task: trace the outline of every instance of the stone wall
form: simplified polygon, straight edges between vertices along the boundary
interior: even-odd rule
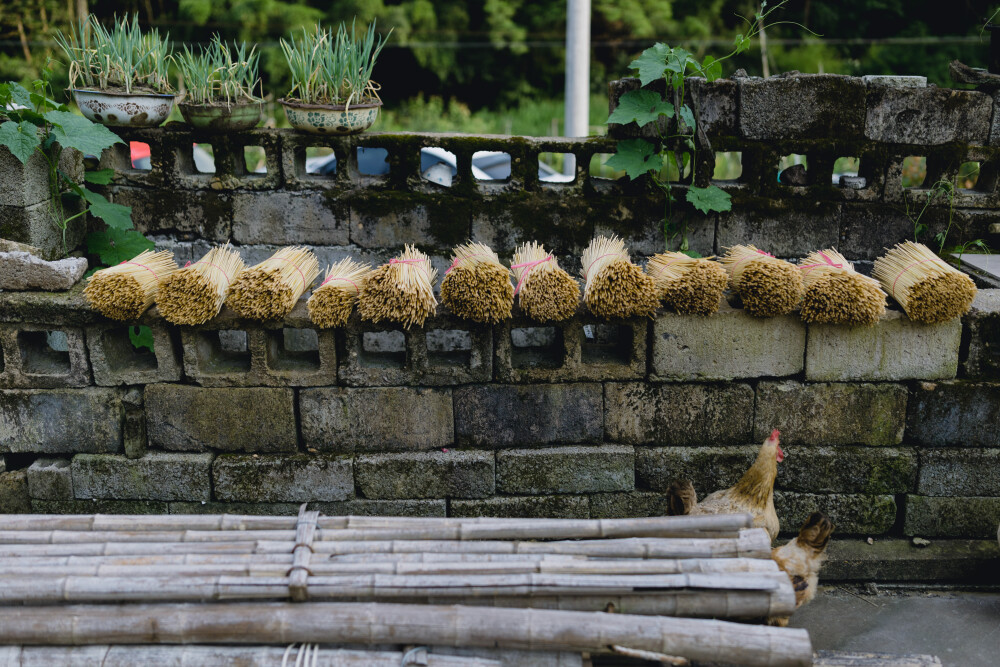
[[[794,316],[759,321],[728,305],[709,319],[664,313],[651,320],[603,323],[582,312],[565,324],[545,328],[519,317],[498,327],[471,325],[444,313],[411,330],[353,322],[343,331],[316,331],[300,304],[285,321],[262,325],[239,320],[227,311],[204,327],[166,325],[153,310],[142,319],[155,333],[155,353],[139,352],[129,344],[127,328],[89,311],[78,289],[66,294],[0,293],[0,449],[8,471],[0,475],[0,510],[46,512],[292,512],[307,500],[326,513],[591,517],[643,516],[665,513],[665,488],[676,478],[691,477],[702,494],[735,483],[772,427],[782,429],[787,458],[779,467],[775,500],[784,531],[793,532],[808,513],[819,508],[833,516],[839,536],[895,541],[916,536],[967,545],[994,537],[1000,516],[1000,357],[1000,290],[982,290],[970,315],[939,326],[916,325],[894,310],[874,329],[804,325]]]
[[[614,152],[615,140],[641,135],[635,125],[610,127],[609,138],[576,139],[440,134],[365,134],[344,138],[310,136],[290,131],[265,129],[222,135],[191,131],[186,125],[175,123],[153,130],[116,129],[124,140],[149,144],[151,170],[133,170],[124,144],[104,153],[103,166],[116,169],[114,181],[104,192],[115,202],[132,206],[137,227],[184,260],[200,256],[211,244],[231,240],[254,263],[284,243],[315,246],[325,263],[349,254],[382,262],[406,243],[416,243],[444,266],[451,247],[470,238],[488,243],[506,258],[523,239],[543,242],[574,267],[575,258],[596,233],[620,233],[639,256],[662,251],[663,194],[644,179],[618,182],[590,175],[591,157]],[[711,181],[716,152],[741,153],[742,172],[738,179],[716,183],[733,196],[733,211],[705,216],[688,208],[679,183],[675,219],[686,222],[692,249],[711,255],[734,243],[751,242],[782,257],[799,257],[815,249],[834,245],[850,259],[873,260],[887,246],[913,235],[906,207],[923,206],[929,185],[940,178],[953,178],[963,162],[978,162],[981,171],[975,188],[956,192],[949,242],[982,238],[999,248],[1000,108],[986,92],[923,87],[921,77],[848,77],[833,75],[800,75],[699,82],[692,87],[703,130],[692,179],[701,186]],[[3,227],[5,237],[43,244],[29,221],[41,204],[0,188],[0,206],[26,206]],[[440,148],[453,154],[457,172],[450,188],[421,178],[421,150],[425,148]],[[555,183],[539,180],[539,154],[574,154],[577,166],[572,183]],[[511,176],[500,180],[478,180],[471,159],[479,151],[499,151],[511,155]],[[831,171],[838,157],[859,157],[863,189],[832,184]],[[790,154],[804,155],[809,163],[803,186],[778,183],[778,161]],[[331,148],[337,156],[337,172],[329,177],[307,173],[306,160],[313,148]],[[926,157],[927,175],[923,188],[904,189],[900,178],[905,158]],[[374,175],[360,173],[357,148],[385,149],[388,174]],[[923,216],[928,240],[948,228],[949,208],[939,197]],[[200,173],[192,156],[193,144],[208,145],[215,156],[215,173]],[[247,169],[247,148],[264,152],[267,172],[258,174]],[[611,106],[639,81],[627,79],[610,84]],[[20,183],[17,164],[3,180]]]
[[[994,578],[1000,502],[1000,290],[982,289],[972,314],[941,326],[918,326],[895,310],[871,330],[804,325],[794,316],[759,321],[728,305],[710,319],[663,314],[654,319],[607,323],[584,313],[559,326],[541,327],[521,316],[496,327],[471,325],[442,311],[421,329],[351,323],[342,331],[316,331],[301,302],[286,320],[263,325],[239,320],[229,310],[202,327],[169,327],[153,310],[142,319],[154,331],[154,352],[134,349],[126,326],[103,319],[87,307],[78,288],[68,293],[0,293],[0,512],[293,512],[307,500],[326,513],[606,517],[663,514],[665,488],[676,477],[691,477],[702,494],[734,483],[772,428],[781,428],[788,457],[780,466],[775,499],[785,532],[793,532],[810,510],[826,510],[838,525],[829,571],[834,579],[950,580]],[[662,250],[662,201],[646,182],[613,182],[588,175],[591,155],[614,152],[614,140],[636,135],[635,127],[611,127],[611,139],[573,139],[411,134],[326,138],[266,129],[220,137],[172,125],[156,130],[121,130],[122,138],[151,145],[152,170],[131,170],[124,145],[101,157],[116,173],[107,196],[133,207],[136,225],[183,261],[198,259],[211,245],[231,239],[251,263],[287,243],[313,246],[324,264],[348,255],[379,263],[414,242],[446,268],[450,246],[470,238],[490,243],[506,258],[520,240],[542,240],[573,269],[576,256],[595,233],[619,232],[639,256]],[[863,263],[913,232],[904,207],[927,193],[900,188],[901,160],[910,154],[928,157],[929,180],[953,174],[963,160],[981,162],[978,188],[956,195],[952,233],[997,243],[999,138],[992,98],[976,91],[886,87],[884,81],[828,76],[728,80],[693,86],[705,136],[693,181],[708,182],[715,150],[742,152],[743,176],[721,185],[733,195],[733,212],[706,217],[687,211],[692,247],[708,254],[734,242],[751,242],[788,258],[831,244]],[[421,179],[420,150],[437,146],[456,155],[457,175],[450,188]],[[573,153],[578,167],[572,184],[539,181],[537,160],[542,152]],[[509,152],[513,174],[502,181],[477,181],[470,163],[476,151]],[[865,189],[842,188],[831,183],[832,162],[840,156],[860,156]],[[790,152],[809,156],[806,186],[778,184],[777,160]],[[305,173],[309,147],[332,147],[341,168],[330,178]],[[386,148],[389,172],[381,177],[359,173],[357,147]],[[193,143],[212,144],[217,172],[198,174],[191,156]],[[46,245],[14,216],[7,216],[3,234]],[[249,173],[243,155],[253,145],[265,151],[267,173]],[[934,203],[925,218],[933,234],[945,228],[949,209]],[[612,101],[638,83],[626,80],[611,85]],[[26,187],[15,164],[0,180]],[[909,545],[915,535],[933,540],[924,551]]]

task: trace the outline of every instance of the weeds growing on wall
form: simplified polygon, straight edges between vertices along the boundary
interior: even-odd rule
[[[991,250],[983,239],[976,239],[957,243],[951,246],[946,245],[954,224],[954,200],[956,188],[954,182],[946,179],[940,179],[931,185],[923,194],[923,202],[911,203],[911,198],[904,192],[905,214],[913,225],[913,236],[914,242],[920,243],[922,238],[928,231],[928,225],[922,221],[923,216],[931,205],[938,200],[946,201],[948,208],[948,218],[945,230],[936,234],[933,239],[936,246],[937,255],[946,256],[974,252],[990,254]]]
[[[764,1],[752,21],[744,18],[748,31],[736,35],[732,51],[720,58],[708,55],[700,62],[687,50],[658,43],[644,51],[630,66],[637,74],[643,87],[663,77],[667,85],[667,100],[655,92],[644,88],[626,93],[619,99],[618,107],[608,116],[607,123],[625,124],[635,122],[640,128],[653,124],[659,136],[655,142],[640,138],[619,141],[615,154],[607,162],[608,167],[623,170],[632,181],[648,174],[651,182],[663,192],[665,198],[664,233],[667,250],[679,238],[678,249],[692,256],[699,256],[690,250],[685,223],[673,220],[673,205],[675,198],[669,176],[670,172],[676,172],[680,178],[697,163],[697,112],[687,103],[686,86],[688,77],[701,76],[712,82],[722,75],[722,62],[749,49],[753,39],[766,27],[788,22],[765,24],[768,17],[788,1],[782,0],[769,9]],[[731,210],[730,195],[715,185],[697,186],[693,182],[687,188],[685,200],[703,214]]]
[[[16,82],[0,83],[0,146],[6,147],[23,165],[34,155],[39,154],[47,166],[50,197],[50,216],[53,224],[62,234],[64,255],[68,253],[66,235],[70,224],[88,213],[105,222],[108,231],[92,233],[88,238],[88,250],[100,256],[102,262],[110,265],[131,257],[153,244],[132,229],[131,208],[108,202],[105,197],[76,182],[59,168],[63,150],[74,149],[88,155],[99,155],[106,149],[122,141],[107,128],[70,111],[68,107],[51,99],[50,68],[45,66],[41,79],[34,82],[30,91]],[[113,170],[85,171],[84,182],[105,185],[112,179]],[[85,203],[81,211],[71,215],[66,214],[63,196],[80,198]]]

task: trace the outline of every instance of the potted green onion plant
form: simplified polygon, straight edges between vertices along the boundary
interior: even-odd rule
[[[139,28],[137,16],[116,20],[109,29],[103,26],[93,14],[77,23],[68,36],[59,31],[55,40],[68,59],[70,86],[77,104],[87,119],[110,126],[152,127],[161,124],[171,113],[175,96],[168,80],[168,63],[170,48],[168,37],[161,39],[156,28],[145,33]]]
[[[243,44],[235,46],[235,56],[216,34],[208,47],[196,53],[184,46],[184,50],[174,56],[186,93],[184,101],[177,104],[185,120],[194,127],[220,130],[239,131],[251,129],[257,125],[261,116],[261,99],[253,94],[260,85],[258,70],[259,53]]]
[[[354,134],[366,130],[374,123],[382,103],[378,94],[379,87],[371,78],[374,66],[388,36],[376,39],[375,24],[370,24],[362,38],[357,40],[353,22],[350,33],[342,22],[336,33],[318,26],[312,33],[303,29],[301,36],[293,36],[290,41],[281,40],[281,46],[291,71],[293,86],[287,97],[281,101],[290,124],[297,129],[319,134]]]

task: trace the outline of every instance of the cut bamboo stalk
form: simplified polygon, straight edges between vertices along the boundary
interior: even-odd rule
[[[0,607],[0,644],[34,645],[123,644],[148,643],[173,644],[207,643],[231,644],[304,642],[315,643],[402,644],[469,646],[606,653],[614,646],[664,653],[694,660],[735,663],[748,666],[805,667],[812,664],[812,647],[806,630],[730,623],[724,621],[551,610],[367,603],[246,603],[242,604],[158,605],[97,605]]]
[[[426,576],[358,575],[310,577],[300,592],[291,590],[287,577],[200,576],[196,577],[50,577],[39,580],[7,579],[0,591],[0,603],[37,604],[96,602],[206,602],[216,600],[255,600],[271,599],[403,602],[414,604],[460,604],[571,609],[582,611],[602,611],[610,604],[623,613],[741,618],[791,615],[795,608],[794,592],[787,574],[779,572],[753,575],[664,575],[642,576],[571,575],[446,575]]]
[[[770,558],[770,541],[764,529],[745,529],[735,538],[698,539],[670,538],[636,538],[558,541],[554,542],[473,540],[465,541],[443,540],[324,541],[313,543],[314,552],[323,554],[432,553],[491,553],[570,554],[611,558]],[[184,542],[94,542],[43,544],[0,544],[0,557],[23,556],[79,556],[177,554],[232,554],[237,553],[290,554],[295,546],[293,541],[250,540],[246,541]]]
[[[720,533],[735,535],[742,529],[752,527],[752,517],[748,514],[713,515],[611,519],[546,519],[363,517],[350,516],[318,517],[317,526],[324,530],[385,530],[398,529],[410,531],[416,527],[426,528],[428,534],[452,536],[457,535],[454,539],[482,539],[477,535],[490,535],[489,540],[507,536],[511,539],[554,539],[640,537],[644,536],[677,537],[706,533],[713,537],[721,537]],[[276,517],[229,515],[12,515],[0,515],[0,531],[131,531],[136,533],[146,531],[230,531],[295,530],[298,522],[295,516]]]
[[[302,664],[303,656],[310,656],[305,667],[400,667],[404,654],[400,652],[348,649],[317,645],[299,645],[289,646],[137,645],[50,646],[0,646],[0,665],[11,667],[95,667],[134,667],[138,665],[182,665],[186,667],[217,667],[221,665],[238,665],[242,667],[277,667],[285,663],[290,667]],[[420,665],[427,667],[503,667],[500,661],[484,658],[427,653]]]
[[[529,573],[613,575],[665,575],[695,573],[757,574],[779,572],[773,560],[737,558],[707,559],[604,560],[588,560],[545,555],[514,555],[522,560],[491,560],[483,559],[458,561],[420,562],[366,559],[361,561],[337,562],[310,562],[309,569],[313,576],[327,576],[349,574],[430,575],[459,574],[525,574]],[[271,577],[284,576],[292,566],[292,559],[288,557],[274,562],[263,561],[264,556],[250,555],[242,561],[175,562],[190,561],[189,557],[148,557],[141,559],[144,564],[135,564],[136,558],[93,557],[79,557],[44,559],[0,558],[0,578],[17,577],[33,577],[97,576],[120,577],[237,575]]]

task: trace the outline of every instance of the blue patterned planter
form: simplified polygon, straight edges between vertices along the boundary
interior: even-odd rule
[[[377,117],[381,102],[352,105],[348,108],[343,105],[319,105],[280,100],[290,124],[296,129],[316,134],[346,135],[360,133],[372,126]]]

